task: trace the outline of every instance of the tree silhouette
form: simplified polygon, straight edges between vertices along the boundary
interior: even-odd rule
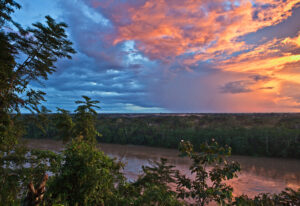
[[[68,40],[65,29],[68,26],[63,22],[58,23],[49,16],[46,16],[46,23],[36,23],[25,29],[19,24],[13,21],[11,14],[16,9],[20,9],[20,5],[12,0],[1,0],[0,3],[0,89],[0,182],[0,202],[4,205],[11,205],[15,200],[21,190],[20,183],[24,183],[26,176],[23,164],[27,161],[26,150],[18,145],[19,139],[22,134],[22,127],[19,123],[17,118],[20,113],[20,107],[29,109],[32,112],[40,112],[38,105],[43,101],[45,93],[39,90],[30,88],[30,83],[33,81],[47,80],[49,74],[53,73],[56,69],[55,64],[59,58],[71,58],[70,55],[76,53],[72,46],[72,42]]]
[[[83,139],[93,143],[97,142],[96,141],[96,137],[101,135],[102,134],[98,133],[95,127],[95,122],[97,115],[97,111],[93,108],[101,108],[95,104],[97,104],[100,102],[92,99],[86,96],[82,96],[84,99],[84,101],[78,101],[74,102],[79,105],[75,111],[75,136],[78,137],[82,137]]]

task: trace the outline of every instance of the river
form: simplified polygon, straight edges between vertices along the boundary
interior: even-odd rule
[[[251,197],[263,192],[264,193],[277,193],[288,187],[295,189],[300,188],[300,160],[258,157],[240,156],[233,156],[229,159],[239,162],[242,170],[237,176],[239,177],[228,182],[234,189],[234,196],[239,195],[246,194]],[[141,165],[150,165],[150,161],[157,161],[162,157],[167,158],[171,164],[184,173],[188,174],[188,168],[190,164],[189,159],[180,157],[179,158],[177,150],[161,148],[157,148],[142,146],[131,145],[103,144],[102,143],[98,146],[108,155],[118,159],[125,163],[124,173],[129,180],[136,179],[141,172]],[[61,141],[47,140],[27,140],[29,147],[34,148],[45,149],[55,151],[61,151],[64,146]]]

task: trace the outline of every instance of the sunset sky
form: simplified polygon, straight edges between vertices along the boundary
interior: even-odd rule
[[[60,60],[57,64],[57,72],[50,76],[49,80],[44,82],[44,86],[34,83],[30,86],[46,91],[47,106],[54,112],[57,106],[70,110],[75,108],[74,101],[79,99],[82,94],[101,101],[101,112],[109,113],[114,112],[136,112],[140,113],[149,112],[153,113],[162,112],[300,112],[300,0],[147,0],[24,0],[19,1],[23,8],[14,14],[15,20],[27,26],[37,21],[44,21],[44,16],[48,14],[59,21],[64,21],[69,25],[68,32],[77,52],[71,60]]]

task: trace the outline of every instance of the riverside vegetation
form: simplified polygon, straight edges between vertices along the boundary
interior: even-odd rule
[[[134,182],[128,182],[121,172],[124,164],[107,156],[97,148],[95,142],[101,136],[96,127],[98,101],[91,100],[88,96],[83,96],[83,100],[75,102],[78,106],[72,117],[67,110],[59,109],[55,117],[55,130],[57,135],[67,143],[65,149],[59,154],[51,151],[35,150],[28,149],[19,139],[26,134],[26,126],[20,113],[20,108],[28,108],[34,115],[29,116],[33,119],[35,126],[41,130],[44,134],[48,134],[47,109],[41,105],[45,93],[30,88],[29,82],[47,78],[55,69],[55,63],[60,58],[71,58],[71,54],[75,53],[65,32],[66,24],[58,22],[46,15],[46,24],[36,23],[30,28],[24,29],[10,17],[11,13],[20,8],[19,4],[13,0],[0,0],[0,63],[0,174],[0,205],[163,205],[184,205],[188,204],[205,205],[213,201],[221,205],[300,205],[300,190],[287,189],[279,194],[262,194],[252,199],[246,196],[232,197],[232,187],[225,184],[224,180],[235,178],[240,168],[237,162],[228,162],[225,158],[231,154],[231,147],[219,145],[214,139],[209,140],[197,147],[199,152],[195,152],[193,145],[188,141],[180,141],[180,151],[192,160],[190,171],[196,178],[191,178],[182,174],[164,159],[150,167],[143,167],[143,174]],[[213,169],[207,170],[208,165]],[[171,185],[175,185],[175,190]]]
[[[173,148],[177,149],[179,140],[190,141],[196,148],[200,148],[200,145],[208,141],[213,137],[222,146],[229,145],[232,149],[232,154],[239,155],[260,156],[294,158],[300,158],[300,114],[186,114],[182,116],[178,114],[142,114],[138,115],[130,114],[103,114],[97,116],[96,123],[97,131],[101,133],[103,138],[99,138],[98,141],[108,143],[143,145],[147,146]],[[24,138],[34,138],[59,139],[63,138],[56,126],[60,118],[55,114],[44,112],[38,115],[23,115],[20,120],[23,121],[27,132]],[[36,124],[37,121],[45,126],[41,127]],[[74,119],[74,114],[69,117]]]

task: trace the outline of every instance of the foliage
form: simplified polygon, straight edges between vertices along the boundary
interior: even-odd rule
[[[285,190],[278,194],[274,194],[272,195],[268,194],[264,194],[264,193],[254,197],[253,199],[249,198],[247,195],[243,195],[235,198],[233,205],[237,205],[238,206],[242,205],[255,206],[267,206],[265,205],[272,206],[279,206],[283,205],[294,206],[300,205],[300,188],[296,191],[290,188],[286,188]]]
[[[191,173],[196,173],[196,179],[190,179],[183,175],[171,165],[167,164],[167,160],[162,158],[160,162],[156,162],[151,166],[143,167],[143,174],[134,182],[128,183],[120,171],[123,166],[120,162],[116,162],[112,159],[105,155],[94,146],[93,143],[80,138],[75,138],[67,147],[63,154],[64,158],[59,171],[50,181],[47,194],[47,198],[48,204],[58,203],[69,205],[167,205],[173,206],[178,205],[185,205],[178,198],[184,199],[189,198],[194,202],[200,205],[204,205],[212,201],[220,202],[220,204],[231,203],[232,195],[232,188],[223,183],[222,180],[234,178],[240,166],[236,163],[227,164],[224,157],[230,153],[229,148],[222,148],[215,142],[211,145],[203,145],[203,152],[198,154],[193,151],[191,144],[183,142],[180,150],[187,154],[193,161],[191,168]],[[215,165],[208,173],[206,166],[217,162],[224,165]],[[212,184],[208,187],[208,175]]]
[[[73,136],[73,132],[74,124],[72,119],[68,111],[60,108],[57,108],[58,113],[56,115],[55,124],[59,138],[60,139],[61,139],[65,142],[69,141]]]
[[[47,194],[49,202],[62,203],[69,205],[114,205],[113,203],[118,200],[115,198],[118,191],[118,186],[124,182],[124,178],[120,171],[123,165],[121,163],[117,162],[105,155],[91,143],[78,138],[76,138],[69,144],[63,154],[63,163],[60,167],[59,172],[56,176],[54,176],[50,182]]]
[[[104,136],[100,140],[101,142],[125,144],[131,144],[153,146],[158,147],[177,148],[181,139],[191,142],[195,147],[196,151],[199,151],[200,145],[208,141],[213,137],[222,146],[229,145],[232,149],[232,154],[258,156],[300,158],[300,118],[299,114],[205,114],[181,116],[171,115],[139,115],[103,115],[99,117],[96,126],[98,130]]]
[[[64,138],[63,140],[68,141],[73,138],[66,148],[63,152],[63,163],[60,167],[58,174],[50,178],[48,191],[46,195],[47,204],[62,203],[68,205],[117,205],[131,202],[132,198],[124,198],[124,194],[126,193],[129,186],[121,172],[123,165],[121,162],[117,162],[101,152],[96,146],[96,137],[101,135],[95,129],[95,124],[97,112],[92,108],[101,108],[96,105],[100,101],[94,101],[83,95],[84,101],[76,101],[75,103],[80,104],[75,111],[74,119],[74,123],[68,111],[58,108],[59,113],[56,116],[56,125],[58,128],[58,135]]]
[[[74,120],[70,114],[70,112],[64,109],[57,108],[58,113],[54,115],[54,118],[47,118],[50,120],[48,125],[53,125],[52,129],[54,136],[58,136],[57,137],[65,142],[70,141],[73,137],[77,137],[81,138],[85,141],[96,143],[96,138],[102,135],[96,130],[95,125],[97,113],[93,108],[101,108],[96,105],[100,102],[93,100],[86,96],[82,96],[84,99],[84,101],[76,101],[75,104],[80,104],[75,111]],[[36,133],[36,127],[33,131],[33,133]],[[31,128],[35,126],[34,124]]]
[[[70,141],[74,137],[80,137],[87,141],[91,142],[96,143],[96,137],[100,137],[102,135],[95,129],[95,124],[97,116],[97,112],[93,108],[101,108],[96,105],[100,101],[95,101],[90,98],[86,96],[82,96],[84,99],[84,101],[76,101],[75,104],[80,104],[75,111],[75,115],[71,115],[69,111],[61,108],[57,108],[57,113],[53,115],[47,114],[48,110],[42,106],[38,114],[39,115],[24,115],[22,121],[26,125],[27,131],[26,136],[32,138],[48,138],[50,137],[60,139],[66,142]]]
[[[25,147],[18,146],[15,150],[8,155],[2,156],[0,160],[0,164],[4,166],[0,168],[1,177],[0,175],[0,185],[1,183],[0,192],[0,205],[10,205],[15,202],[19,201],[20,197],[24,196],[29,182],[39,182],[40,180],[46,172],[56,173],[58,167],[61,163],[61,157],[55,153],[50,151],[29,150]]]
[[[48,117],[49,112],[52,112],[45,107],[46,106],[41,106],[41,108],[37,108],[38,113],[33,115],[28,115],[25,117],[25,121],[27,121],[31,123],[31,126],[35,127],[35,131],[34,129],[35,135],[41,136],[39,137],[50,138],[51,136],[51,132],[50,121],[51,121]],[[27,128],[30,129],[32,128]]]
[[[14,12],[14,8],[16,8],[20,9],[20,5],[13,0],[1,0],[0,3],[0,26],[2,27],[5,23],[6,22],[13,22],[12,18],[11,18],[10,14]]]
[[[161,205],[168,206],[183,205],[183,203],[178,200],[176,192],[172,190],[170,186],[176,184],[176,180],[174,177],[175,172],[174,167],[176,166],[167,165],[167,159],[161,158],[161,162],[155,162],[151,167],[147,166],[142,166],[143,174],[139,177],[137,181],[131,185],[136,189],[137,194],[136,197],[137,197],[134,201],[134,205]]]
[[[300,158],[300,118],[299,114],[226,114],[208,114],[201,116],[194,115],[188,116],[156,115],[135,116],[102,114],[96,118],[95,128],[102,134],[104,138],[99,138],[98,141],[109,143],[130,144],[172,148],[176,149],[180,140],[190,141],[195,147],[195,151],[199,151],[200,145],[208,141],[213,136],[221,146],[229,145],[232,149],[232,154],[243,155],[277,157]],[[54,125],[56,124],[55,113],[47,115],[49,121],[47,134],[41,135],[38,129],[32,121],[23,121],[27,128],[25,137],[36,138],[56,137],[58,132]]]
[[[223,181],[237,177],[237,172],[241,170],[239,164],[234,162],[228,163],[225,157],[230,155],[231,149],[228,147],[220,147],[217,142],[213,141],[211,145],[205,144],[202,145],[199,153],[194,152],[193,146],[190,142],[186,142],[182,141],[180,149],[184,155],[190,157],[193,163],[190,167],[191,174],[195,174],[195,178],[190,178],[185,175],[183,175],[178,171],[175,177],[178,179],[177,186],[178,196],[181,198],[192,198],[199,205],[205,205],[212,201],[218,202],[219,204],[224,205],[230,203],[232,198],[232,193],[233,189],[231,186],[227,186]]]
[[[36,23],[31,27],[24,29],[18,24],[13,21],[9,15],[14,12],[14,8],[20,8],[20,5],[11,0],[1,0],[0,7],[0,18],[3,26],[6,22],[8,24],[5,28],[1,26],[0,31],[0,43],[1,47],[0,58],[1,65],[0,74],[0,83],[1,87],[0,94],[0,134],[1,146],[5,145],[9,147],[16,144],[20,134],[11,132],[20,129],[15,127],[15,123],[11,113],[20,111],[20,107],[24,107],[33,112],[39,112],[38,106],[40,102],[44,100],[42,91],[36,90],[29,88],[29,84],[32,80],[47,79],[49,74],[56,70],[54,63],[60,58],[64,57],[71,58],[70,54],[76,52],[71,48],[72,43],[67,38],[65,32],[66,24],[62,23],[57,23],[50,17],[46,15],[46,25],[40,23]],[[10,144],[7,144],[8,139],[10,139]],[[13,22],[10,26],[9,22]]]
[[[95,104],[99,104],[99,101],[91,100],[92,99],[86,96],[82,96],[84,99],[84,101],[77,101],[74,103],[79,104],[80,104],[75,111],[75,128],[74,135],[77,136],[82,136],[84,140],[86,140],[95,143],[96,141],[96,137],[98,136],[102,136],[98,132],[95,127],[95,121],[97,116],[97,112],[92,108],[101,108]]]
[[[69,132],[73,127],[73,132],[77,137],[72,140],[63,153],[63,163],[60,167],[59,173],[55,176],[50,178],[49,186],[47,196],[48,203],[61,203],[69,205],[147,205],[182,205],[177,199],[175,192],[170,190],[168,184],[175,181],[171,176],[173,166],[167,166],[164,158],[160,163],[156,163],[154,167],[143,167],[144,174],[135,182],[131,183],[126,182],[124,177],[121,173],[123,164],[115,161],[102,153],[95,145],[95,129],[94,125],[97,112],[91,108],[95,107],[100,108],[95,105],[99,101],[93,101],[88,97],[84,96],[85,101],[75,101],[81,104],[75,111],[75,120],[76,124],[72,126],[72,120],[69,114],[66,110],[59,109],[58,122],[60,136],[71,133]]]
[[[24,29],[19,25],[16,25],[17,31],[9,32],[5,30],[1,30],[3,44],[7,45],[6,53],[10,54],[11,61],[6,61],[7,55],[0,57],[7,64],[5,64],[1,74],[3,78],[1,78],[1,110],[7,111],[19,111],[19,107],[23,106],[27,108],[31,111],[38,111],[37,105],[44,100],[43,97],[44,93],[42,91],[38,91],[28,88],[30,81],[42,79],[47,79],[49,74],[53,73],[56,68],[54,64],[58,59],[64,57],[71,58],[70,54],[76,52],[71,48],[72,43],[66,38],[65,29],[68,26],[64,23],[57,23],[50,16],[46,16],[46,25],[40,23],[36,23],[31,27]],[[19,94],[26,93],[25,98]],[[18,59],[24,59],[24,61],[15,61]]]
[[[71,47],[72,43],[67,38],[65,29],[68,26],[64,23],[58,23],[50,17],[46,15],[46,24],[36,23],[26,29],[22,28],[18,23],[14,22],[10,15],[14,12],[14,9],[19,9],[20,5],[12,0],[0,0],[0,88],[0,173],[1,171],[0,180],[1,185],[0,190],[0,202],[4,205],[10,205],[16,201],[21,193],[26,191],[25,186],[30,181],[38,179],[47,171],[53,170],[51,164],[56,162],[57,158],[55,154],[50,152],[43,152],[31,151],[27,149],[21,144],[19,140],[22,135],[24,130],[19,118],[21,107],[26,108],[33,112],[42,113],[38,117],[42,126],[47,125],[46,110],[43,106],[41,112],[38,106],[43,99],[44,92],[30,88],[30,82],[48,78],[48,75],[55,71],[55,62],[62,57],[71,58],[70,54],[76,53]],[[45,133],[49,133],[41,127],[39,127]]]

